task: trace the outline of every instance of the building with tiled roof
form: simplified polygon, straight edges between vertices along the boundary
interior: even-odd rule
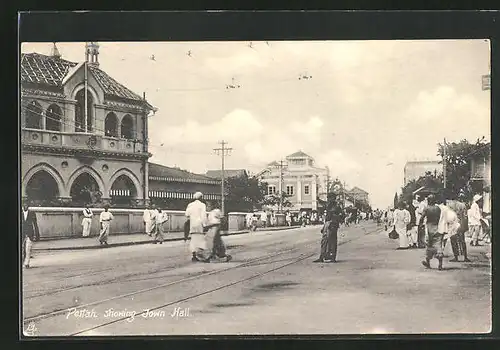
[[[151,202],[165,209],[184,210],[189,202],[193,200],[194,193],[198,191],[204,193],[204,200],[208,202],[217,203],[221,200],[221,181],[215,179],[204,175],[194,173],[174,167],[169,167],[154,163],[149,163],[149,197]]]
[[[320,210],[320,202],[326,202],[327,198],[329,170],[325,168],[316,167],[314,158],[310,156],[301,150],[286,156],[285,161],[274,161],[270,163],[261,171],[256,175],[259,180],[268,184],[268,195],[279,195],[279,193],[286,193],[288,199],[292,204],[292,208],[285,208],[294,211],[313,211]],[[269,209],[275,210],[286,209],[278,206],[274,206]]]
[[[94,42],[85,45],[86,62],[72,62],[62,58],[55,44],[51,56],[37,53],[21,53],[20,71],[21,95],[22,193],[24,199],[46,205],[81,205],[86,202],[105,203],[125,207],[146,205],[148,201],[148,160],[151,155],[148,151],[147,139],[148,131],[148,116],[157,110],[145,98],[132,91],[107,74],[98,64],[99,46]]]

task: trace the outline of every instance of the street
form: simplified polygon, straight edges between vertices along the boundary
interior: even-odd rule
[[[66,336],[248,334],[454,333],[489,333],[491,326],[491,267],[482,247],[470,247],[470,263],[452,263],[445,259],[443,271],[425,269],[420,263],[425,250],[396,251],[397,242],[390,240],[381,227],[369,221],[339,230],[338,263],[312,263],[319,256],[320,226],[271,232],[263,230],[223,238],[233,259],[230,263],[191,263],[187,242],[167,242],[162,245],[139,245],[98,249],[48,252],[36,252],[30,269],[23,271],[23,308],[25,328],[34,336]]]

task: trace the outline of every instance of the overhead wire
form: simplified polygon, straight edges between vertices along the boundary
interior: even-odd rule
[[[60,118],[54,118],[42,113],[39,113],[31,109],[29,112],[37,115],[42,118],[44,118],[60,123],[61,125],[65,125],[73,127],[85,127],[79,125],[75,122],[71,122],[64,119],[64,114],[57,113],[51,112]],[[170,150],[175,153],[190,154],[208,154],[211,152],[198,152],[180,151],[176,150],[172,147],[165,147],[164,143],[158,144],[148,142],[148,147],[158,147],[165,151]],[[93,134],[94,131],[103,132],[105,137],[110,137],[132,141],[132,142],[143,143],[143,140],[135,139],[127,139],[114,136],[109,136],[105,135],[105,130],[96,127],[92,127],[92,132],[88,133],[75,131],[75,133],[80,134]],[[21,106],[26,110],[28,107],[33,106],[31,103],[21,101]],[[45,131],[49,132],[54,131],[58,132],[57,130],[39,129],[37,128],[33,130]],[[57,105],[60,109],[68,110],[68,108],[62,107]]]

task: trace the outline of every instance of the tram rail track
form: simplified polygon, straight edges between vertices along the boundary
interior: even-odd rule
[[[232,282],[226,283],[220,286],[203,291],[183,298],[179,298],[175,300],[155,306],[147,308],[148,312],[152,312],[177,304],[198,298],[248,281],[256,279],[310,258],[317,254],[317,242],[311,242],[299,248],[294,248],[274,254],[272,254],[261,259],[253,259],[236,267],[218,271],[216,272],[222,272],[245,266],[246,267],[251,266],[260,260],[264,260],[285,254],[286,253],[297,250],[306,248],[309,252],[301,254],[297,257],[288,262],[262,272],[256,273],[248,277],[242,278]],[[117,323],[126,321],[130,316],[124,316],[94,326],[88,327],[82,330],[69,334],[69,336],[76,336],[102,328]],[[364,234],[357,237],[340,242],[338,245],[343,245],[359,239],[365,236],[379,231],[378,227],[377,229],[366,232]],[[313,248],[313,252],[309,251]]]
[[[173,261],[177,261],[187,256],[185,253],[168,256],[163,262],[165,263],[160,266],[156,264],[156,268],[151,270],[125,274],[97,282],[79,284],[77,285],[45,291],[39,292],[36,290],[25,290],[24,293],[34,293],[33,295],[25,296],[24,299],[29,300],[43,297],[74,290],[79,288],[103,285],[115,283],[130,282],[135,281],[128,278],[138,276],[146,274],[155,274],[167,270],[171,270],[190,265],[192,262],[183,262],[172,264],[167,264]],[[74,278],[98,275],[100,273],[112,270],[112,268],[108,268],[88,273],[82,273],[54,280],[40,282],[45,284],[62,281],[69,278]],[[268,246],[268,242],[264,242],[251,246],[252,251]],[[236,253],[247,248],[249,247],[242,246],[237,247],[242,249],[235,250]]]
[[[146,288],[123,294],[68,308],[61,309],[37,315],[24,319],[24,324],[29,323],[59,316],[67,313],[71,310],[77,310],[99,305],[112,301],[143,294],[154,291],[191,281],[218,274],[245,267],[251,267],[255,264],[266,260],[270,260],[276,257],[302,249],[308,249],[314,245],[314,253],[301,254],[297,257],[286,263],[273,268],[223,285],[216,288],[212,288],[190,296],[172,301],[148,308],[153,311],[178,303],[196,298],[250,280],[260,277],[304,260],[309,258],[317,253],[317,240],[300,247],[294,247],[253,259],[248,260],[235,266],[231,266],[227,268],[204,272],[170,282],[148,288]],[[110,324],[125,320],[127,316],[94,326],[84,330],[73,333],[70,335],[78,335],[85,332],[104,327]],[[339,246],[361,238],[365,235],[379,231],[379,228],[365,233],[357,237],[339,242]]]

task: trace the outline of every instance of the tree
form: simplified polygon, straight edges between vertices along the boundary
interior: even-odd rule
[[[267,192],[267,184],[260,182],[257,178],[253,177],[240,176],[238,177],[233,177],[225,179],[226,201],[227,212],[234,211],[252,211],[252,210],[260,207],[265,200]]]
[[[395,193],[393,201],[393,204],[394,208],[397,208],[399,201],[398,195],[399,194]]]
[[[422,187],[436,191],[442,190],[443,186],[443,177],[441,174],[437,175],[429,171],[422,176],[415,180],[409,181],[402,189],[401,195],[399,199],[408,203],[413,200],[413,192]]]
[[[268,206],[278,206],[279,208],[280,202],[280,196],[281,198],[281,204],[282,208],[288,208],[292,206],[292,204],[288,198],[292,197],[288,195],[284,192],[283,193],[282,191],[281,196],[278,194],[273,194],[265,196],[264,200],[260,203],[263,205]]]
[[[490,150],[490,143],[486,141],[484,137],[477,139],[475,143],[471,143],[465,139],[458,142],[446,142],[446,158],[444,158],[445,151],[445,147],[442,143],[438,144],[438,155],[441,156],[446,163],[446,188],[452,193],[465,199],[471,199],[474,194],[469,182],[471,175],[471,162],[473,158],[480,157],[488,157]]]

